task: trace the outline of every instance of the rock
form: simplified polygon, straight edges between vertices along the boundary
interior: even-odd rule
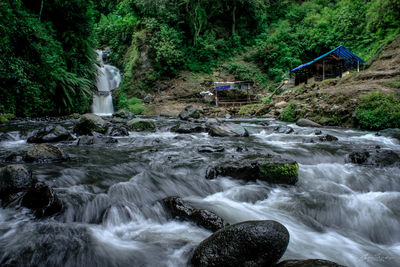
[[[217,153],[224,152],[225,148],[222,146],[211,146],[205,145],[198,148],[198,150],[199,153]]]
[[[400,140],[400,129],[396,128],[388,128],[390,129],[385,129],[378,132],[377,134],[378,136],[382,136],[386,137],[393,138]]]
[[[74,113],[69,116],[69,117],[74,119],[78,119],[82,116],[78,113]]]
[[[143,102],[147,104],[151,103],[154,99],[154,96],[150,94],[148,94],[144,97]]]
[[[37,180],[32,177],[32,173],[26,167],[22,165],[9,165],[0,169],[0,199],[7,200],[10,195],[23,191],[25,191],[33,187]]]
[[[47,217],[56,214],[62,210],[62,203],[53,191],[49,186],[43,183],[37,183],[34,187],[25,194],[22,199],[21,205],[28,208],[32,210],[37,218]]]
[[[214,118],[210,118],[206,120],[206,125],[211,125],[220,123],[220,121],[218,119]]]
[[[212,179],[221,176],[229,176],[233,178],[240,179],[248,181],[257,180],[257,179],[272,183],[294,185],[298,180],[298,166],[297,162],[281,158],[280,156],[265,155],[267,156],[258,156],[254,158],[246,158],[235,161],[225,162],[213,167],[208,167],[206,174],[206,179]]]
[[[206,132],[206,127],[203,125],[198,125],[184,124],[180,124],[171,128],[171,131],[174,132],[183,134],[196,133]]]
[[[68,140],[72,140],[73,138],[69,132],[63,127],[59,125],[55,126],[50,126],[34,131],[27,141],[29,143],[46,143],[63,141]]]
[[[223,219],[211,211],[193,208],[193,207],[186,203],[179,197],[169,197],[162,200],[164,206],[174,218],[179,218],[191,221],[196,223],[196,224],[214,232],[224,227],[225,224]]]
[[[367,150],[353,152],[347,155],[346,156],[345,162],[350,163],[364,165],[371,165],[381,167],[389,166],[395,164],[400,165],[400,156],[396,153],[394,151],[390,150],[376,149],[378,150],[365,151]]]
[[[134,131],[156,131],[156,127],[153,121],[149,120],[139,119],[133,119],[129,121],[128,121],[127,125],[129,129],[133,130]]]
[[[190,260],[194,267],[221,266],[231,267],[245,266],[260,267],[271,266],[277,262],[283,255],[289,242],[289,232],[283,225],[275,221],[248,221],[228,226],[218,231],[200,243]]]
[[[81,136],[78,141],[77,145],[81,146],[82,145],[98,145],[111,144],[118,143],[118,140],[111,137],[101,136]]]
[[[4,161],[8,163],[20,163],[24,161],[24,157],[18,154],[14,153],[10,154],[10,155],[6,157]]]
[[[276,104],[275,103],[275,108],[278,109],[282,109],[288,106],[289,105],[286,101],[282,101],[280,102]]]
[[[292,128],[288,126],[280,125],[281,126],[276,126],[278,127],[274,128],[274,132],[283,133],[281,134],[285,133],[283,134],[289,134],[294,132],[293,128]]]
[[[70,158],[69,157],[62,149],[52,145],[46,144],[38,144],[40,145],[35,145],[29,148],[27,152],[26,151],[25,161],[29,162],[42,163],[56,162],[68,160]]]
[[[299,119],[296,123],[296,125],[297,125],[301,127],[321,127],[321,125],[315,122],[308,119],[304,119],[303,118]]]
[[[14,136],[9,133],[0,133],[0,142],[9,141],[16,141],[16,138]]]
[[[324,142],[325,142],[328,141],[326,142],[338,141],[338,138],[329,134],[327,134],[319,137],[319,141]]]
[[[325,260],[317,259],[310,259],[306,260],[287,260],[283,261],[278,264],[274,265],[276,267],[345,267],[345,266],[337,264],[337,263]]]
[[[189,118],[198,119],[200,118],[200,113],[196,108],[191,105],[188,105],[183,109],[179,115],[179,118],[183,120],[188,120]]]
[[[231,123],[224,123],[222,124],[213,124],[207,125],[207,127],[209,135],[213,136],[224,137],[248,137],[249,135],[248,131],[243,127],[237,124]]]
[[[100,117],[96,115],[92,114],[85,114],[81,116],[81,117],[75,125],[74,130],[74,132],[80,135],[88,135],[92,133],[93,132],[105,133],[107,130],[107,123]]]
[[[129,112],[123,109],[120,110],[113,114],[113,118],[119,118],[127,120],[130,120],[134,118],[136,116],[131,112]]]
[[[322,135],[322,131],[317,129],[317,130],[314,131],[314,134],[317,135]]]
[[[125,127],[119,126],[112,126],[111,128],[110,126],[105,134],[105,135],[110,136],[129,136],[129,132]]]

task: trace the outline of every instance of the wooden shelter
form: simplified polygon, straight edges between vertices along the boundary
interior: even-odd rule
[[[219,105],[239,105],[252,103],[252,93],[249,92],[252,91],[254,83],[253,81],[237,81],[235,82],[214,82],[215,98],[216,106],[219,107]],[[246,90],[246,94],[229,94],[228,91],[232,92],[232,91],[241,90]]]

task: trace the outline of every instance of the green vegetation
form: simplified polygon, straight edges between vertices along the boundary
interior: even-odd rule
[[[294,103],[290,103],[287,107],[285,107],[279,117],[280,120],[288,122],[294,122],[298,119],[295,113],[297,106],[297,104],[293,102]]]
[[[376,91],[368,94],[361,97],[356,111],[356,117],[358,120],[361,127],[366,129],[377,130],[387,128],[395,128],[400,127],[400,101],[395,95],[391,94],[385,94],[380,91]]]
[[[398,77],[394,80],[389,82],[388,81],[386,85],[389,87],[397,89],[400,89],[400,77]]]
[[[294,184],[297,182],[298,178],[298,165],[297,163],[291,164],[287,163],[281,164],[283,163],[264,163],[259,167],[260,169],[260,173],[264,176],[268,177],[268,178],[276,181],[290,184]]]
[[[247,105],[241,106],[238,114],[241,116],[248,116],[259,115],[263,115],[261,114],[257,114],[264,106],[264,104],[251,104]]]
[[[156,127],[154,123],[154,122],[147,120],[135,119],[130,120],[127,124],[131,130],[140,132],[143,131],[156,131]]]

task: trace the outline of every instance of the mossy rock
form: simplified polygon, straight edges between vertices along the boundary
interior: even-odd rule
[[[127,125],[130,130],[139,132],[144,131],[149,131],[153,132],[156,131],[156,127],[153,121],[149,120],[137,119],[131,119],[127,124]]]
[[[3,123],[8,123],[9,122],[8,118],[4,115],[0,114],[0,124]]]
[[[280,183],[284,182],[286,184],[294,184],[297,182],[298,178],[298,165],[297,163],[293,164],[285,163],[268,162],[260,165],[259,168],[260,173],[264,180],[273,181]]]
[[[105,133],[107,131],[108,127],[106,122],[100,117],[94,114],[85,114],[81,116],[81,117],[75,125],[74,130],[75,133],[82,135],[88,135],[92,133],[93,132]]]

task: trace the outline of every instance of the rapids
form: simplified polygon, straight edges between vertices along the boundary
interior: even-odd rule
[[[282,259],[298,259],[319,258],[333,261],[348,266],[400,266],[400,171],[398,167],[380,168],[347,164],[343,161],[347,153],[359,148],[380,146],[400,153],[400,146],[397,140],[376,136],[371,132],[334,128],[321,128],[322,132],[332,134],[340,139],[335,142],[311,143],[306,141],[314,136],[314,128],[302,128],[289,124],[295,131],[291,134],[281,134],[273,131],[276,126],[288,124],[272,120],[250,119],[246,120],[232,119],[234,123],[240,123],[250,131],[250,137],[236,138],[223,138],[211,137],[204,133],[192,134],[178,134],[170,132],[170,128],[178,123],[177,119],[155,118],[158,129],[156,133],[139,133],[131,132],[129,137],[120,137],[117,144],[102,146],[77,146],[71,143],[58,143],[72,157],[69,162],[50,164],[28,164],[38,179],[51,185],[65,205],[64,212],[54,217],[40,220],[34,219],[29,210],[22,208],[0,208],[0,265],[75,266],[186,266],[195,247],[212,233],[192,223],[173,220],[159,203],[160,199],[170,196],[180,196],[197,208],[204,208],[214,212],[231,224],[248,220],[275,220],[286,226],[290,234],[289,246]],[[207,166],[236,157],[240,154],[278,154],[285,158],[296,160],[299,164],[299,181],[296,186],[285,186],[273,185],[263,182],[246,182],[225,177],[209,180],[204,179]],[[2,160],[12,153],[25,151],[30,145],[25,141],[30,131],[53,122],[33,121],[14,121],[6,127],[0,125],[0,131],[12,131],[15,140],[0,143],[0,167],[7,164]],[[220,145],[225,147],[225,152],[208,154],[196,152],[201,145]],[[57,122],[72,130],[73,121],[66,120]]]

